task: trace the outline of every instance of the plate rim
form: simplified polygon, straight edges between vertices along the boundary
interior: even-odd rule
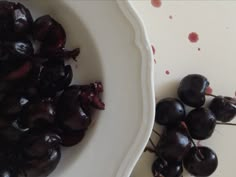
[[[134,31],[135,35],[134,40],[136,46],[141,54],[142,58],[141,65],[141,79],[142,101],[142,107],[143,109],[141,126],[137,135],[128,151],[119,168],[116,174],[116,177],[129,177],[136,164],[141,156],[144,149],[151,135],[154,123],[155,107],[155,100],[154,77],[154,58],[152,52],[151,46],[145,25],[141,18],[132,4],[131,0],[123,0],[125,1],[116,0],[117,3],[122,12],[127,19],[131,25]]]

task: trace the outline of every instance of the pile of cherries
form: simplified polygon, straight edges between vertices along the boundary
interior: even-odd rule
[[[198,140],[204,140],[208,138],[213,134],[216,124],[232,124],[227,122],[231,121],[236,116],[236,100],[230,97],[216,96],[206,92],[209,87],[209,83],[206,77],[198,74],[190,74],[183,78],[180,83],[178,89],[178,93],[179,99],[175,98],[165,98],[159,101],[156,105],[156,109],[155,122],[165,127],[161,135],[153,129],[153,131],[161,137],[156,146],[150,138],[150,141],[153,147],[152,148],[148,147],[145,149],[156,154],[158,158],[153,162],[152,169],[154,177],[181,177],[183,174],[183,166],[192,175],[200,177],[204,177],[209,176],[214,173],[218,165],[218,161],[216,153],[211,148],[204,146],[196,145],[193,139]],[[205,103],[205,96],[207,95],[214,97],[207,106]],[[187,115],[184,104],[194,108]]]
[[[97,82],[86,85],[70,85],[73,77],[72,67],[64,62],[70,59],[76,59],[80,52],[79,48],[71,50],[65,49],[66,39],[66,35],[64,27],[49,15],[42,16],[34,20],[29,10],[23,4],[7,1],[0,1],[0,143],[0,177],[44,177],[50,174],[56,167],[59,162],[61,155],[61,146],[72,146],[80,142],[83,138],[88,128],[92,121],[93,108],[103,110],[105,106],[101,100],[99,95],[104,91],[101,82]]]

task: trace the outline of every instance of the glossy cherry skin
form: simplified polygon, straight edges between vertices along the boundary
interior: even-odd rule
[[[216,123],[216,119],[214,115],[209,109],[205,108],[199,108],[192,110],[187,116],[185,121],[187,125],[192,138],[199,140],[203,140],[208,138],[211,136],[215,129]]]
[[[184,166],[187,171],[191,174],[195,176],[204,176],[204,177],[212,175],[216,169],[218,165],[218,159],[216,153],[211,149],[207,147],[198,147],[199,150],[203,157],[200,156],[197,151],[195,147],[192,147],[188,153],[185,157],[183,161]]]
[[[214,114],[217,120],[224,122],[228,122],[232,120],[236,115],[236,107],[235,100],[234,100],[231,98],[227,97],[217,96],[218,97],[213,98],[209,106],[209,108]]]
[[[50,96],[55,96],[57,92],[62,90],[69,86],[70,82],[71,83],[73,75],[72,69],[70,65],[64,65],[64,61],[60,61],[58,60],[54,61],[52,60],[44,64],[44,65],[40,73],[39,80],[39,88],[41,95]]]
[[[166,128],[159,141],[157,145],[156,152],[157,150],[157,155],[161,157],[167,161],[167,162],[171,163],[176,162],[174,163],[181,162],[184,157],[191,147],[192,144],[191,141],[188,136],[186,130],[179,125],[180,126],[168,127]]]
[[[51,124],[53,124],[55,120],[55,116],[56,112],[55,113],[55,108],[52,101],[49,99],[44,99],[44,100],[32,102],[30,102],[26,105],[22,111],[21,116],[19,120],[19,124],[23,127],[28,128],[45,128]]]
[[[55,133],[51,132],[43,132],[37,133],[39,132],[32,132],[34,133],[29,132],[25,137],[24,135],[23,146],[23,153],[26,158],[26,159],[43,158],[48,155],[48,151],[53,148],[58,148],[61,142],[61,140],[60,136]]]
[[[32,16],[30,12],[25,6],[20,3],[17,3],[15,6],[13,13],[14,30],[15,33],[19,35],[19,34],[22,35],[22,34],[24,35],[29,32],[30,32],[31,28],[32,28],[33,20]]]
[[[47,176],[54,171],[58,164],[61,158],[61,151],[59,147],[57,148],[53,148],[48,150],[47,155],[46,155],[42,158],[33,158],[30,160],[29,158],[27,161],[27,168],[26,168],[28,176],[37,177],[43,177]]]
[[[42,16],[36,19],[34,23],[33,22],[33,27],[32,34],[34,39],[39,41],[43,41],[46,37],[51,28],[55,22],[49,15],[46,15]]]
[[[32,44],[30,40],[26,39],[24,39],[20,40],[7,42],[4,44],[5,50],[6,50],[11,54],[9,55],[13,55],[15,57],[28,57],[33,56],[34,52],[34,49]]]
[[[152,167],[152,172],[154,177],[182,177],[183,170],[182,163],[175,163],[177,164],[173,163],[174,164],[165,162],[159,158],[158,158],[153,162]]]
[[[205,94],[206,90],[209,85],[209,83],[206,77],[203,76],[198,74],[190,74],[192,75],[188,75],[182,79],[178,88],[178,95],[181,100],[184,103],[189,106],[194,107],[201,107],[205,102]]]
[[[161,125],[169,126],[167,125],[177,124],[183,120],[184,120],[185,116],[185,110],[184,106],[180,100],[173,98],[166,98],[161,100],[157,103],[156,108],[155,121]]]

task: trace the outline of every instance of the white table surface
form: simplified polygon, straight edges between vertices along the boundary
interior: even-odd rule
[[[198,1],[190,0],[192,1],[163,0],[160,7],[154,7],[151,0],[133,0],[132,3],[143,20],[150,38],[151,42],[155,49],[154,57],[156,61],[155,68],[155,89],[157,101],[163,97],[176,96],[176,89],[181,78],[188,74],[197,73],[205,75],[209,80],[214,94],[219,95],[226,95],[234,97],[236,89],[236,57],[236,1]],[[217,170],[212,176],[217,177],[235,177],[236,141],[235,142],[236,127],[224,126],[218,125],[212,137],[200,143],[209,146],[218,154],[219,164]],[[131,176],[134,177],[151,177],[151,165],[155,157],[149,153],[144,153],[135,168]],[[198,34],[199,41],[194,43],[189,41],[188,37],[191,32]],[[191,176],[184,173],[184,177]]]

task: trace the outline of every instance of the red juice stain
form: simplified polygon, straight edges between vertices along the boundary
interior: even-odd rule
[[[153,44],[152,46],[151,44],[153,55],[155,55],[156,51],[156,50]]]
[[[205,93],[208,94],[212,94],[213,92],[213,90],[209,85],[206,89]]]
[[[161,0],[151,0],[151,4],[155,7],[159,8],[161,5],[162,4]]]
[[[167,69],[165,72],[166,75],[169,75],[170,73],[169,69],[168,71]]]
[[[154,63],[156,64],[156,59],[154,59]]]
[[[195,43],[199,40],[199,37],[197,33],[195,32],[191,32],[188,37],[188,38],[190,42]]]
[[[170,14],[169,19],[173,19],[173,16],[171,15]]]

